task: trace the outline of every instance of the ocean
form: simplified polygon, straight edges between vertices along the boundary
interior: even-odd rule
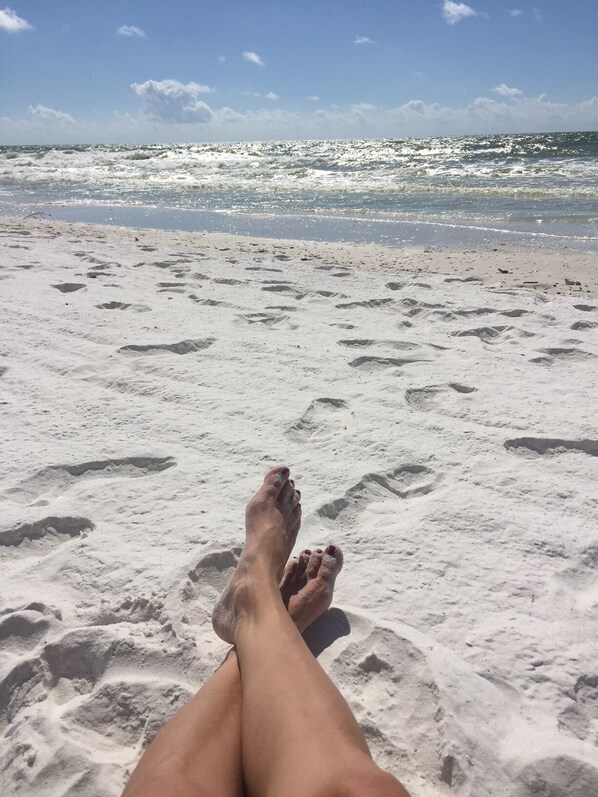
[[[598,251],[598,132],[498,135],[404,139],[161,145],[33,146],[0,147],[0,214],[24,216],[32,214],[54,218],[175,229],[235,232],[243,234],[385,243],[395,245],[443,244],[461,246],[508,240],[517,243]]]

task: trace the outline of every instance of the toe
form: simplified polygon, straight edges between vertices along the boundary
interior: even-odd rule
[[[279,586],[281,590],[289,583],[293,580],[297,568],[298,562],[298,557],[292,557],[287,563],[285,567],[281,581]]]
[[[286,566],[279,586],[283,601],[287,605],[292,595],[296,594],[296,576],[298,565],[298,560],[296,557],[289,560]]]
[[[318,574],[321,578],[334,579],[343,567],[343,556],[341,548],[335,545],[328,545],[323,553],[322,559]]]
[[[307,581],[306,576],[306,569],[311,553],[310,549],[306,549],[299,554],[297,561],[297,565],[294,571],[293,582],[293,586],[296,591],[298,591],[304,587]]]
[[[320,548],[316,548],[312,553],[309,559],[306,570],[306,575],[308,580],[311,580],[317,577],[320,567],[322,560],[323,554],[323,550]]]
[[[301,500],[301,493],[300,491],[295,489],[292,496],[291,503],[293,507],[293,508],[299,504]]]
[[[311,553],[312,553],[310,549],[304,549],[299,555],[296,575],[302,576],[305,574]]]
[[[277,498],[283,489],[287,485],[290,472],[287,466],[276,466],[268,471],[264,480],[263,489],[269,497]]]
[[[282,489],[279,495],[278,500],[280,504],[284,509],[291,510],[294,506],[293,502],[293,498],[295,491],[289,480],[287,480]]]
[[[290,524],[292,533],[295,534],[297,533],[299,529],[301,524],[302,512],[301,504],[298,504],[292,511]]]

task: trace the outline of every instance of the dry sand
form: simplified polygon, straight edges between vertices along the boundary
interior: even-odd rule
[[[570,253],[473,253],[423,252],[5,220],[0,227],[0,389],[2,461],[0,475],[0,794],[116,796],[151,736],[214,670],[227,647],[212,634],[209,612],[239,553],[244,504],[272,462],[287,461],[303,491],[304,521],[297,548],[336,541],[346,552],[333,610],[312,629],[309,641],[357,715],[377,761],[400,777],[415,797],[596,797],[598,793],[598,300],[596,258]],[[518,286],[528,278],[566,297]]]

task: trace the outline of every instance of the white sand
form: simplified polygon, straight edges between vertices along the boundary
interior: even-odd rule
[[[562,296],[490,282],[465,281],[454,274],[496,275],[497,263],[517,264],[519,280],[538,265],[538,283],[555,282],[546,259],[512,253],[419,255],[376,248],[303,244],[38,222],[4,222],[0,227],[0,389],[2,461],[0,476],[0,794],[117,796],[146,742],[214,669],[226,648],[211,632],[210,609],[239,552],[244,504],[271,463],[287,461],[303,491],[304,521],[297,548],[334,541],[344,548],[346,565],[337,585],[335,608],[312,632],[311,642],[358,717],[377,761],[398,775],[416,797],[596,797],[598,790],[598,314],[595,259],[569,254],[565,274],[584,273],[584,283]]]

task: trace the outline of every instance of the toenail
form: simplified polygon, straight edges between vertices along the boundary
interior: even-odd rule
[[[322,549],[318,548],[317,550],[316,548],[316,553],[321,554],[323,552]]]
[[[282,478],[287,478],[290,474],[290,470],[286,467],[282,469],[281,468],[280,474]]]
[[[311,550],[309,549],[305,549],[302,553],[306,555],[309,556],[311,555]]]
[[[335,556],[336,554],[336,547],[333,545],[329,545],[326,550],[327,553],[331,556]]]

